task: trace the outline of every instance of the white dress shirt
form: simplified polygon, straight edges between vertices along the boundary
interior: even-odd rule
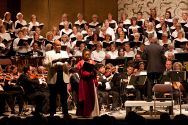
[[[92,59],[99,62],[103,61],[105,58],[105,52],[101,50],[99,51],[96,50],[92,52],[91,55],[91,59]]]
[[[116,59],[118,56],[118,51],[116,49],[114,52],[110,51],[107,52],[108,55],[110,55],[110,59]]]

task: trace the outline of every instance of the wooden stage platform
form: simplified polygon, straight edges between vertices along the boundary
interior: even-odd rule
[[[126,115],[130,109],[126,109],[129,108],[131,108],[132,111],[134,111],[138,114],[143,116],[144,118],[149,119],[159,119],[161,113],[169,113],[169,109],[165,106],[171,106],[171,101],[157,102],[156,103],[156,112],[152,111],[152,113],[151,114],[150,107],[154,105],[154,102],[138,101],[127,101],[125,104],[125,109],[120,109],[117,111],[107,111],[104,109],[100,112],[100,116],[103,115],[107,114],[107,115],[115,117],[117,119],[123,119],[127,116]],[[171,117],[173,118],[176,115],[180,114],[180,107],[179,105],[173,105]],[[183,104],[182,107],[182,111],[181,113],[187,115],[188,117],[188,104]],[[71,109],[73,110],[69,110],[69,112],[72,116],[73,119],[81,119],[80,117],[76,116],[76,109]],[[28,110],[29,108],[30,110],[27,112],[24,113],[26,114],[18,117],[24,118],[30,116],[32,116],[31,112],[31,106],[28,106]],[[15,116],[17,116],[17,114],[11,114],[10,111],[5,113],[8,117]],[[57,111],[57,115],[56,113],[55,116],[63,117],[61,111]],[[135,108],[139,106],[141,106],[141,109],[143,110],[138,110]],[[18,111],[18,107],[16,105],[16,111]],[[50,114],[43,115],[47,117],[50,116],[48,115]],[[86,118],[89,119],[93,119],[91,118]],[[0,117],[1,119],[3,116]],[[57,110],[59,110],[58,108]]]

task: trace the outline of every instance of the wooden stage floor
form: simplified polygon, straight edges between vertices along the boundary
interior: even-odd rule
[[[149,119],[159,119],[160,117],[160,113],[166,112],[169,113],[167,112],[165,107],[157,107],[157,113],[154,114],[154,112],[152,115],[148,113],[149,111],[149,107],[147,106],[142,106],[142,109],[144,110],[138,111],[135,112],[143,116],[144,118]],[[105,114],[115,117],[117,119],[123,120],[126,116],[126,110],[121,110],[121,109],[117,111],[110,111],[108,112],[104,110],[106,109],[102,109],[102,112],[101,110],[100,115],[105,115]],[[171,119],[172,118],[176,115],[180,114],[180,108],[179,105],[174,105],[173,110],[173,115],[171,115]],[[188,117],[188,104],[184,104],[183,106],[182,104],[182,111],[181,113],[187,115]],[[73,119],[75,118],[76,119],[83,119],[77,116],[76,115],[76,109],[72,109],[74,110],[69,110],[69,114],[71,114]],[[28,117],[28,116],[32,116],[31,111],[32,110],[29,110],[29,111],[25,113],[26,114],[19,117],[23,118]],[[16,114],[12,114],[9,112],[4,113],[9,117],[14,116],[19,116]],[[57,114],[54,115],[57,116],[63,117],[61,111],[57,111]],[[33,109],[31,107],[31,106],[28,106],[29,109]],[[133,107],[132,109],[134,112],[135,108],[135,107]],[[18,111],[18,107],[16,107],[16,111]],[[49,116],[49,114],[45,114],[47,115],[43,115],[45,116]],[[4,117],[5,116],[1,116],[0,118]],[[88,118],[91,119],[93,118]]]

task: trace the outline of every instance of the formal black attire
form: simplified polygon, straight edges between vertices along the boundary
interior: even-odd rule
[[[109,109],[109,100],[108,102],[109,94],[109,90],[106,90],[106,84],[108,81],[104,75],[100,73],[98,73],[99,78],[98,87],[98,91],[96,92],[98,92],[99,106],[99,110],[101,110],[102,105],[106,100],[106,103]]]
[[[152,98],[152,88],[154,84],[159,83],[161,77],[165,67],[164,65],[165,63],[164,48],[159,45],[155,43],[151,43],[151,44],[145,47],[143,54],[143,59],[147,60],[147,74],[148,78],[147,89],[147,95],[149,102]]]
[[[17,83],[23,87],[25,94],[26,97],[29,101],[34,102],[35,108],[35,112],[33,113],[37,114],[42,113],[47,113],[49,106],[49,94],[48,89],[45,85],[39,84],[39,80],[37,79],[30,79],[30,78],[27,74],[23,73],[24,74],[21,74],[17,81]]]

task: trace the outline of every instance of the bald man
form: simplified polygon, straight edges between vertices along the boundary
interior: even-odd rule
[[[71,117],[68,113],[67,96],[67,83],[69,83],[69,76],[67,68],[67,64],[56,60],[64,58],[69,58],[68,54],[66,51],[62,51],[61,48],[61,44],[59,40],[55,40],[57,41],[54,41],[53,50],[46,52],[45,57],[43,62],[44,66],[48,69],[48,73],[47,82],[49,87],[50,93],[50,116],[54,116],[55,113],[56,115],[56,99],[58,92],[59,94],[61,99],[61,103],[64,116],[64,118],[71,118]]]

